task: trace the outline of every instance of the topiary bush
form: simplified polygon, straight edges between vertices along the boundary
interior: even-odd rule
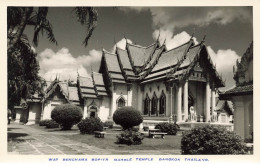
[[[180,129],[179,125],[175,123],[160,123],[156,125],[155,128],[156,129],[160,129],[161,132],[165,132],[169,135],[175,135],[178,133],[176,132],[180,130]]]
[[[117,137],[117,143],[122,144],[133,145],[131,144],[136,145],[137,145],[141,144],[144,137],[141,134],[141,133],[134,131],[131,130],[131,129],[127,129],[123,131],[122,131],[120,135],[118,136]]]
[[[59,128],[59,125],[56,121],[52,120],[48,120],[50,121],[46,122],[46,126],[45,124],[46,128]]]
[[[140,113],[140,112],[135,109],[134,107],[126,106],[127,107],[122,107],[116,110],[113,115],[113,119],[115,123],[121,125],[125,131],[126,128],[127,129],[131,128],[140,124],[143,122],[143,118]]]
[[[91,117],[92,118],[86,118],[79,123],[77,124],[79,125],[77,125],[79,129],[81,134],[93,134],[95,130],[96,131],[103,131],[104,124],[102,122],[99,118],[95,118]]]
[[[43,120],[39,121],[39,126],[46,126],[48,124],[46,123],[50,123],[48,122],[52,120],[48,119],[45,119],[47,120]]]
[[[114,122],[112,121],[105,121],[104,123],[104,127],[107,127],[111,129],[113,128]]]
[[[61,104],[63,105],[59,105],[54,108],[51,114],[51,118],[61,125],[61,126],[63,130],[67,130],[71,129],[73,125],[77,124],[82,118],[83,117],[81,108],[77,106],[70,104]]]
[[[226,127],[219,126],[208,125],[204,126],[196,127],[189,131],[185,131],[182,138],[181,142],[181,146],[182,154],[197,154],[195,155],[202,154],[245,154],[246,152],[246,148],[244,143],[242,143],[242,139],[237,135],[233,132],[227,131]]]

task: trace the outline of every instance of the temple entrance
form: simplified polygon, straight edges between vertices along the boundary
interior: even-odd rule
[[[95,106],[91,106],[89,110],[90,113],[89,116],[90,117],[96,118],[97,116],[97,107]]]
[[[190,94],[188,97],[188,120],[191,121],[196,121],[196,112],[194,108],[194,100],[192,96]]]

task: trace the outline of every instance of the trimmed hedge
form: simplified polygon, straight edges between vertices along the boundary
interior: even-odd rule
[[[48,119],[45,119],[47,120],[43,120],[39,121],[39,126],[46,126],[48,124],[46,123],[50,123],[48,122],[52,120]]]
[[[112,121],[105,121],[104,123],[104,127],[107,127],[111,129],[113,128],[114,122]]]
[[[54,120],[50,120],[46,125],[46,128],[59,128],[59,124],[55,121]]]
[[[156,129],[160,129],[161,132],[165,132],[169,135],[175,135],[178,133],[176,132],[180,130],[180,129],[179,125],[175,123],[160,123],[156,125],[155,128]]]
[[[246,148],[244,143],[242,143],[242,139],[237,135],[233,132],[228,131],[225,127],[220,126],[206,125],[207,126],[202,126],[193,128],[191,131],[185,131],[182,138],[181,142],[181,146],[182,154],[197,154],[195,155],[202,154],[245,154],[246,152]]]
[[[39,123],[40,126],[46,126],[46,128],[59,128],[59,124],[55,121],[50,119],[45,119],[47,120],[41,120]]]
[[[70,104],[61,104],[63,105],[59,105],[54,108],[51,114],[51,118],[61,125],[61,126],[63,130],[67,130],[71,129],[73,125],[77,124],[81,120],[83,116],[82,113],[82,109],[80,107]]]
[[[121,125],[125,131],[126,128],[127,129],[131,128],[140,124],[143,122],[143,118],[140,113],[140,112],[135,109],[134,107],[126,106],[127,107],[122,107],[116,110],[113,115],[113,119],[115,123]]]
[[[79,125],[77,125],[79,129],[81,134],[93,134],[95,130],[96,131],[103,131],[103,128],[104,126],[102,122],[99,118],[95,118],[91,117],[92,118],[86,118],[79,123],[77,124]]]

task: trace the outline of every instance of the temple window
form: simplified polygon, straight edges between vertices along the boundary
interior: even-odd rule
[[[158,105],[157,107],[158,103],[158,99],[154,93],[152,100],[152,104],[151,115],[156,115],[158,108],[157,110]]]
[[[164,93],[162,90],[162,94],[160,98],[159,112],[160,115],[165,114],[166,110],[166,98]]]
[[[150,111],[150,99],[148,95],[147,95],[144,101],[144,112],[143,110],[144,115],[148,115]]]
[[[117,108],[119,108],[124,107],[126,102],[125,101],[123,97],[120,97],[117,101]]]

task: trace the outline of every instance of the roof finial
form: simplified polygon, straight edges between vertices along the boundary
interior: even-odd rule
[[[204,35],[202,42],[205,42],[206,35]]]
[[[158,33],[157,41],[159,41],[160,35],[160,29],[159,31],[159,35]]]
[[[124,33],[124,37],[126,41],[127,44],[128,42],[128,41]]]
[[[117,43],[114,35],[114,43],[116,46],[117,48]]]
[[[79,77],[78,67],[77,69],[77,73],[78,77]]]
[[[165,45],[166,43],[166,36],[165,38],[162,45]]]
[[[55,81],[59,80],[57,78],[58,73],[56,73],[56,76]]]

